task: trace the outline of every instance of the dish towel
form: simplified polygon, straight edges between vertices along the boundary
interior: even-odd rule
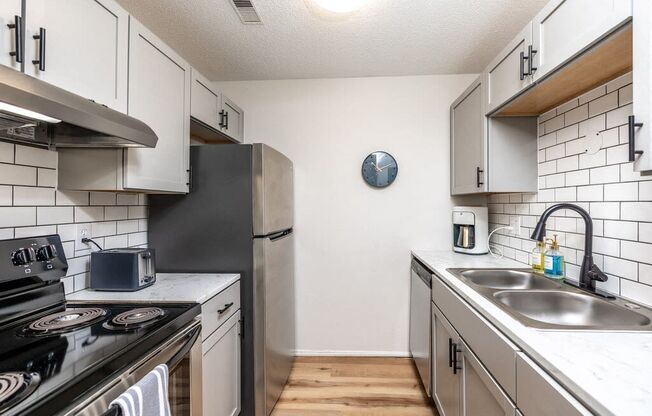
[[[169,371],[167,365],[161,364],[128,389],[110,404],[110,406],[116,406],[120,408],[122,416],[171,416],[168,395],[168,387]]]

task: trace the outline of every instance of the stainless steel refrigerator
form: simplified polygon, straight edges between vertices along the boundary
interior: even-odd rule
[[[269,416],[283,389],[291,369],[295,347],[293,203],[293,163],[281,153],[268,146],[260,144],[242,145],[207,145],[191,147],[190,191],[188,195],[153,195],[149,197],[149,246],[157,250],[157,272],[241,273],[241,306],[243,319],[242,360],[242,415]]]

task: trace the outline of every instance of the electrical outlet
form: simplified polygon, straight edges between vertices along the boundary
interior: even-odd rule
[[[76,227],[75,251],[90,249],[90,245],[81,241],[84,238],[91,238],[91,224],[77,224]]]
[[[520,236],[521,234],[521,217],[519,216],[512,216],[514,217],[510,217],[509,224],[512,229],[510,233],[516,236]]]

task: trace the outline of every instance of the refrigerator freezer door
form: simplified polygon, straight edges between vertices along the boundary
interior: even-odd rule
[[[254,228],[254,236],[264,236],[293,227],[294,206],[293,195],[293,164],[285,155],[270,147],[262,144],[253,144],[253,162]]]
[[[259,238],[254,240],[254,278],[256,289],[255,321],[257,325],[255,339],[257,351],[264,350],[262,363],[256,363],[256,415],[269,415],[283,390],[291,370],[295,351],[295,303],[294,280],[294,237],[291,233],[277,239]],[[264,413],[258,407],[264,407]]]

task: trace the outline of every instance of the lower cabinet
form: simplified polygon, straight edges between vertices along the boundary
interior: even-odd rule
[[[203,406],[203,416],[235,416],[239,414],[241,405],[240,376],[241,359],[240,354],[241,343],[240,332],[240,310],[234,314],[218,329],[204,340],[202,344],[203,360],[202,372],[203,376],[203,390],[202,394]]]
[[[434,376],[433,397],[442,416],[515,416],[516,407],[499,385],[459,335],[439,309],[433,303],[432,307],[433,313],[433,372]]]

